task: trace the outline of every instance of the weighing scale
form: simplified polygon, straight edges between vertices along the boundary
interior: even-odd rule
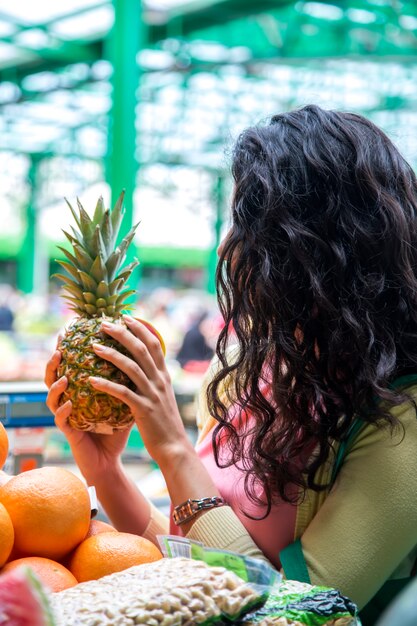
[[[20,382],[0,383],[0,421],[6,429],[33,429],[33,441],[43,432],[43,427],[54,427],[54,416],[46,405],[47,387],[43,382]],[[14,431],[16,451],[6,464],[13,475],[20,472],[42,466],[43,462],[42,447],[31,442],[31,436],[30,431],[18,430]]]
[[[54,426],[54,416],[46,405],[47,389],[46,385],[41,382],[12,382],[8,383],[0,383],[0,420],[6,428],[29,427],[50,427]]]

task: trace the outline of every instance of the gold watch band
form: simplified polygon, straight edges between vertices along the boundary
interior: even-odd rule
[[[196,516],[198,512],[216,507],[222,506],[226,504],[223,498],[216,496],[211,497],[207,497],[200,499],[189,499],[174,508],[172,516],[175,524],[180,525],[190,520]]]

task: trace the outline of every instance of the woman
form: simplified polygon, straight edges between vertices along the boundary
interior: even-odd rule
[[[417,542],[417,499],[414,492],[417,473],[417,223],[417,178],[388,138],[369,121],[357,115],[323,110],[315,105],[273,117],[267,125],[247,129],[234,147],[232,170],[235,185],[231,210],[231,227],[219,249],[217,280],[220,306],[225,322],[217,347],[217,357],[201,397],[199,414],[200,438],[195,451],[185,434],[159,343],[142,324],[126,316],[131,333],[103,321],[103,329],[130,351],[131,358],[97,345],[96,353],[122,368],[136,384],[136,392],[99,378],[91,381],[96,389],[110,393],[128,404],[148,450],[161,469],[170,493],[178,530],[206,544],[267,559],[287,577],[338,588],[363,608],[364,625],[373,624],[381,596],[386,603],[413,573]],[[48,404],[69,441],[76,460],[88,483],[96,486],[99,499],[117,529],[151,537],[168,531],[168,520],[155,510],[125,475],[119,458],[128,435],[120,432],[111,437],[73,431],[66,423],[72,409],[69,402],[58,409],[58,400],[67,383],[65,379],[54,381],[60,356],[57,351],[47,366]],[[185,504],[190,498],[208,506],[195,513]],[[236,346],[228,346],[232,330]]]

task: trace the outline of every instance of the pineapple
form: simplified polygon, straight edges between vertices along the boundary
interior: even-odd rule
[[[126,283],[133,270],[138,264],[137,259],[122,269],[126,254],[137,227],[137,223],[116,247],[117,240],[124,213],[123,208],[124,191],[117,200],[113,210],[105,209],[102,197],[98,199],[93,218],[89,216],[77,198],[79,213],[67,202],[79,230],[72,228],[73,234],[63,231],[73,248],[72,253],[59,246],[67,260],[58,262],[69,275],[56,274],[64,283],[65,291],[63,295],[77,315],[67,329],[58,346],[63,356],[58,370],[58,377],[65,375],[68,380],[68,386],[61,398],[61,403],[72,400],[72,412],[69,422],[74,429],[93,431],[97,433],[110,434],[115,430],[122,430],[129,427],[133,421],[130,409],[118,399],[94,389],[88,381],[89,376],[103,377],[133,388],[133,384],[127,376],[112,364],[98,357],[91,346],[96,343],[117,347],[120,352],[127,353],[120,345],[100,330],[102,320],[123,324],[122,311],[130,308],[125,300],[136,291],[126,289]]]

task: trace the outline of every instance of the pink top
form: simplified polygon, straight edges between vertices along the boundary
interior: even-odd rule
[[[240,520],[254,541],[273,565],[279,569],[281,566],[279,558],[280,551],[294,541],[297,506],[283,501],[273,504],[270,514],[264,519],[260,520],[252,519],[246,516],[245,512],[257,517],[265,511],[256,506],[247,496],[244,489],[244,472],[234,465],[224,468],[219,468],[215,462],[212,444],[212,431],[209,431],[203,440],[197,444],[196,449],[201,460],[208,470],[221,495]],[[241,417],[239,428],[249,432],[253,420],[245,412]],[[180,529],[171,523],[171,534],[181,534]],[[257,495],[263,496],[264,492],[263,488],[259,485]]]

